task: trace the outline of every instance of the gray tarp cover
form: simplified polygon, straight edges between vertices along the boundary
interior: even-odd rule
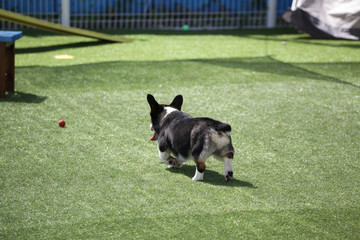
[[[360,0],[293,0],[291,10],[292,12],[290,21],[299,29],[307,33],[316,38],[336,38],[356,40],[360,40]]]

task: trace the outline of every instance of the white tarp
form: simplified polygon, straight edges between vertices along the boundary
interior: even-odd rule
[[[292,12],[290,21],[299,29],[307,33],[316,38],[337,38],[359,40],[360,38],[360,0],[293,0],[291,10]]]

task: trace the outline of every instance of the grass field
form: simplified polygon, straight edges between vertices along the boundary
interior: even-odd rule
[[[16,44],[16,91],[0,101],[0,239],[360,239],[360,193],[360,42],[325,40],[314,40],[289,30],[255,30],[211,32],[131,32],[123,35],[135,41],[125,44],[105,44],[86,38],[57,35],[28,30]],[[204,116],[214,118],[231,124],[233,143],[236,150],[234,162],[234,180],[228,183],[224,180],[222,163],[209,158],[203,182],[192,182],[191,178],[195,172],[195,164],[189,161],[182,169],[170,170],[159,160],[155,142],[148,141],[152,134],[149,130],[149,107],[145,97],[150,92],[162,103],[169,103],[175,95],[182,94],[184,98],[183,110],[196,117]],[[67,54],[74,56],[74,60],[56,60],[54,55]],[[57,122],[63,118],[67,124],[65,128],[60,128]]]

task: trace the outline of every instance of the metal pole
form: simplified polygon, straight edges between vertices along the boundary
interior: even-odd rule
[[[70,26],[70,0],[61,0],[61,24],[65,26]]]
[[[268,2],[267,14],[266,25],[267,28],[272,28],[276,27],[276,20],[277,4],[277,0],[270,0],[266,1]]]

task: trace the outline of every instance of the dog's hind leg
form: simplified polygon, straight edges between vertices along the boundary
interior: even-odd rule
[[[233,158],[234,154],[233,152],[229,152],[223,156],[224,164],[224,171],[225,179],[228,181],[232,179],[233,177]]]
[[[194,181],[202,181],[203,179],[205,168],[206,168],[205,161],[206,160],[208,156],[206,156],[207,151],[206,151],[208,147],[205,143],[204,136],[198,136],[198,137],[194,146],[193,146],[191,154],[193,159],[196,164],[196,169],[194,177],[191,179]]]
[[[218,154],[214,154],[214,157],[218,160],[224,162],[224,175],[226,180],[228,181],[232,179],[233,177],[233,163],[234,152],[229,152],[223,155]]]
[[[206,168],[205,161],[201,161],[200,163],[199,160],[196,164],[196,169],[194,177],[191,179],[194,181],[202,181],[203,179],[205,168]]]

